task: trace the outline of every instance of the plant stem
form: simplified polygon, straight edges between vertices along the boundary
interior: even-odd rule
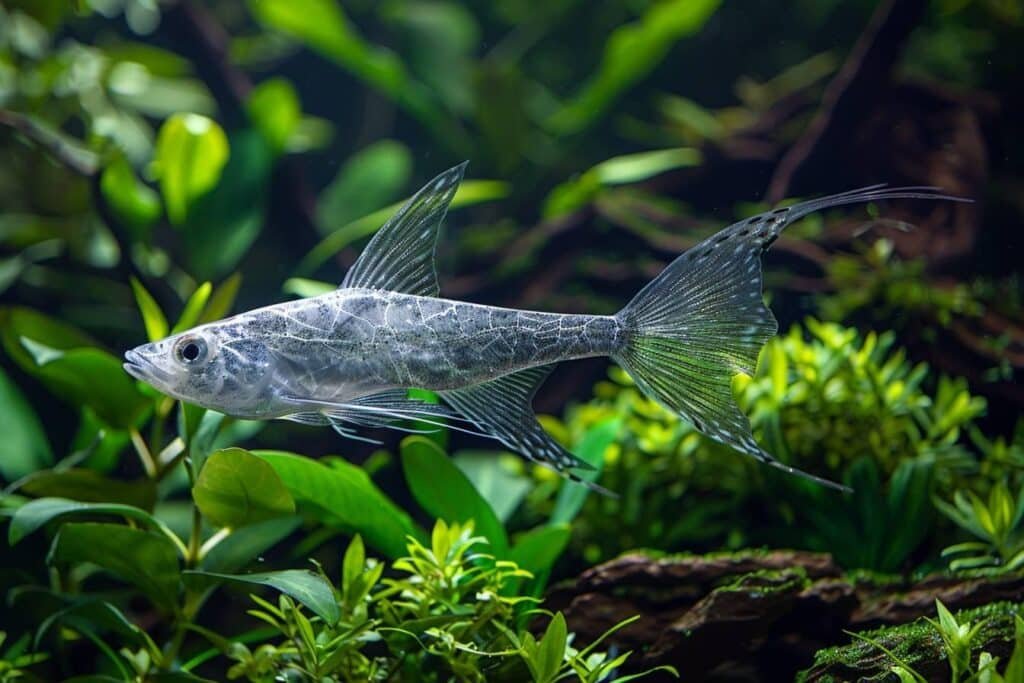
[[[134,428],[130,430],[130,438],[143,466],[147,476],[151,479],[156,478],[158,473],[158,467],[155,459],[138,430]]]

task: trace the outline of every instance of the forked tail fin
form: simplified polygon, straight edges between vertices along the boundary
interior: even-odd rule
[[[886,188],[873,186],[769,211],[729,226],[681,255],[641,290],[617,316],[625,332],[623,346],[612,356],[633,378],[643,392],[692,423],[703,434],[774,467],[842,491],[849,491],[847,487],[806,473],[782,463],[760,447],[753,438],[749,422],[736,404],[731,391],[731,379],[738,373],[753,374],[761,348],[779,329],[775,318],[762,299],[761,255],[788,224],[810,213],[835,206],[878,200],[911,198],[968,201],[938,193],[935,187]]]

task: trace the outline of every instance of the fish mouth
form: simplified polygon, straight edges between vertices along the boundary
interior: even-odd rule
[[[155,382],[166,383],[169,379],[168,374],[155,365],[152,361],[135,349],[126,351],[124,356],[126,361],[123,365],[124,370],[134,378],[151,384]]]

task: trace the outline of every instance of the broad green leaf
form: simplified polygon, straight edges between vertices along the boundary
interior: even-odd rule
[[[667,54],[674,43],[699,31],[721,4],[721,0],[660,0],[646,5],[644,15],[638,20],[615,29],[607,40],[601,64],[595,75],[586,82],[579,93],[548,120],[547,127],[560,135],[579,133],[601,117],[617,97],[650,72]]]
[[[68,350],[81,347],[95,347],[99,344],[85,333],[70,325],[29,308],[21,307],[0,307],[0,338],[7,353],[24,371],[34,374],[37,365],[31,354],[21,346],[21,338],[29,338],[55,349]]]
[[[19,490],[37,497],[61,498],[85,502],[108,503],[120,503],[151,511],[157,496],[155,483],[147,479],[125,481],[109,478],[93,470],[81,468],[58,469],[35,472],[19,482]]]
[[[167,537],[152,532],[135,529],[123,525],[96,523],[72,523],[63,524],[55,537],[46,561],[52,565],[64,565],[86,562],[97,565],[138,588],[158,606],[167,611],[173,610],[177,602],[180,574],[176,548]]]
[[[104,198],[113,212],[121,222],[135,230],[137,234],[143,234],[160,217],[161,205],[157,193],[138,179],[127,160],[119,156],[103,170],[100,185]]]
[[[554,681],[557,674],[560,669],[564,658],[567,641],[567,627],[564,617],[561,612],[556,612],[548,626],[544,635],[538,644],[535,663],[539,682],[548,683]]]
[[[600,474],[603,464],[605,451],[616,439],[622,426],[622,419],[618,417],[609,417],[593,425],[585,434],[577,447],[573,449],[573,453],[594,466],[595,470],[577,473],[581,478],[593,482]],[[565,481],[558,495],[549,523],[554,524],[568,524],[576,517],[590,491],[585,486],[569,481]]]
[[[401,207],[402,201],[356,220],[336,230],[322,240],[304,257],[296,271],[301,275],[308,275],[321,266],[342,249],[362,238],[372,235]],[[508,184],[500,181],[478,180],[466,180],[461,184],[450,206],[451,209],[492,201],[507,196],[510,188]]]
[[[508,540],[505,530],[490,506],[473,486],[467,477],[435,443],[423,437],[413,435],[403,440],[401,446],[402,465],[408,485],[416,501],[430,514],[449,523],[455,522],[464,523],[472,521],[476,532],[488,540],[496,557],[504,557],[508,551]]]
[[[340,617],[340,610],[332,588],[324,578],[308,570],[284,570],[270,572],[247,574],[230,574],[202,571],[186,571],[185,575],[191,581],[198,581],[202,583],[227,581],[237,583],[267,586],[279,591],[293,598],[307,607],[329,624],[335,624]]]
[[[191,328],[195,326],[206,305],[209,298],[212,292],[212,284],[209,282],[205,282],[198,286],[188,299],[178,320],[172,329],[172,333],[176,334]]]
[[[197,322],[202,324],[219,320],[227,316],[230,312],[233,306],[241,285],[242,277],[240,273],[234,273],[220,284],[211,294],[202,314]]]
[[[220,180],[221,172],[229,157],[228,137],[215,121],[202,115],[181,113],[173,115],[165,121],[158,135],[154,156],[153,173],[159,180],[169,219],[176,224],[183,223],[198,198],[209,192]]]
[[[53,453],[40,420],[17,386],[0,367],[0,434],[4,435],[0,441],[0,474],[6,481],[13,481],[52,464],[54,460]]]
[[[159,306],[154,299],[138,279],[132,277],[130,281],[145,327],[149,341],[157,341],[167,336],[169,328],[167,320]]]
[[[296,516],[289,516],[259,522],[234,530],[223,540],[211,549],[201,560],[200,565],[201,570],[215,572],[233,572],[238,571],[299,528],[302,520]]]
[[[361,217],[376,211],[398,199],[409,180],[412,169],[412,159],[408,148],[400,142],[389,140],[381,140],[361,150],[347,160],[331,183],[319,196],[317,207],[317,226],[323,233],[330,233]]]
[[[17,509],[12,517],[8,532],[8,540],[11,545],[18,543],[22,538],[38,529],[50,521],[63,516],[76,514],[91,515],[115,515],[138,521],[160,531],[169,538],[173,535],[164,524],[144,510],[133,506],[110,503],[88,503],[56,498],[43,498],[28,502]]]
[[[227,448],[213,453],[206,461],[192,490],[192,496],[204,517],[217,526],[235,528],[293,514],[295,510],[295,503],[285,486],[272,467],[262,460],[242,448]]]
[[[86,347],[67,349],[56,348],[23,335],[18,341],[22,351],[32,362],[25,369],[40,379],[49,389],[74,405],[90,407],[102,421],[109,425],[122,429],[134,426],[151,405],[150,401],[138,391],[135,381],[123,372],[121,361],[110,354],[97,348]]]
[[[353,533],[358,532],[367,543],[392,557],[400,557],[406,553],[406,539],[407,535],[422,536],[406,513],[399,508],[376,487],[363,470],[340,460],[329,467],[321,462],[293,454],[273,451],[254,451],[253,453],[271,465],[292,494],[300,511],[330,526],[336,526]]]
[[[571,531],[568,523],[538,527],[519,535],[516,539],[511,551],[509,559],[513,561],[520,567],[528,571],[536,577],[548,572],[564,551],[570,539]]]
[[[246,104],[246,109],[252,122],[264,137],[275,153],[279,154],[284,150],[289,139],[295,131],[301,118],[301,107],[298,96],[290,82],[277,76],[262,83],[252,91]]]
[[[498,452],[486,451],[459,451],[452,458],[453,462],[468,478],[474,487],[487,502],[503,524],[508,520],[526,495],[533,487],[533,482],[528,476],[513,471],[502,462],[507,455]]]

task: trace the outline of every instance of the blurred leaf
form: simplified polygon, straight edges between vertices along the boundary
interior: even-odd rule
[[[675,42],[699,31],[718,8],[722,0],[661,0],[649,4],[641,20],[616,28],[606,43],[602,62],[595,76],[589,79],[580,92],[549,119],[546,124],[553,132],[563,135],[578,133],[596,121],[617,97],[652,70],[666,55]]]
[[[541,576],[549,571],[568,545],[571,535],[571,527],[567,524],[554,524],[533,529],[518,536],[515,540],[509,559],[535,576]]]
[[[283,292],[304,298],[309,298],[322,295],[338,289],[338,285],[304,278],[288,278],[281,287]]]
[[[214,290],[197,322],[203,324],[219,320],[227,316],[231,311],[241,285],[242,277],[240,273],[233,273]]]
[[[155,483],[146,479],[131,481],[124,481],[108,478],[97,472],[86,469],[71,468],[60,470],[46,470],[34,473],[20,482],[19,489],[36,497],[52,497],[86,502],[111,503],[120,503],[147,510],[152,510],[157,495]]]
[[[595,166],[593,170],[602,184],[613,185],[639,182],[670,170],[700,165],[702,158],[700,151],[692,148],[673,148],[626,155],[611,158]]]
[[[71,349],[81,347],[95,347],[99,344],[85,333],[70,325],[29,308],[21,307],[2,307],[0,311],[0,338],[7,353],[21,368],[28,372],[34,370],[36,364],[33,358],[21,345],[20,339],[29,338],[57,349]]]
[[[165,121],[158,134],[153,165],[153,174],[159,180],[169,219],[176,224],[182,224],[198,199],[216,187],[229,156],[228,139],[218,124],[210,118],[196,114],[175,114]]]
[[[143,235],[145,230],[161,216],[161,205],[157,193],[138,179],[127,160],[119,156],[103,169],[100,186],[105,200],[119,220],[126,225],[135,230],[137,236]]]
[[[195,289],[184,306],[182,313],[172,329],[172,334],[176,334],[195,326],[204,310],[212,292],[212,284],[209,282],[204,282]]]
[[[576,455],[593,466],[594,470],[577,473],[579,477],[590,482],[595,481],[600,474],[603,464],[605,451],[617,438],[622,426],[622,419],[616,416],[607,418],[593,426],[585,433],[580,442],[572,451]],[[567,480],[562,483],[549,523],[553,525],[572,523],[590,492],[585,486]]]
[[[53,453],[40,420],[15,383],[11,380],[0,367],[0,433],[3,437],[0,441],[0,474],[6,481],[13,481],[52,464],[54,460]]]
[[[301,519],[295,516],[271,519],[234,530],[203,557],[200,564],[202,570],[214,572],[235,572],[254,560],[260,560],[259,555],[273,547],[300,527]]]
[[[294,497],[300,512],[330,526],[339,526],[348,531],[360,533],[366,542],[392,557],[399,557],[406,552],[406,535],[416,535],[416,530],[410,517],[383,494],[360,468],[338,461],[330,466],[298,455],[274,451],[253,451],[256,455],[271,465]]]
[[[40,379],[55,393],[77,406],[89,406],[104,423],[123,429],[134,426],[151,404],[149,400],[139,392],[134,381],[122,369],[122,363],[110,354],[97,348],[78,348],[63,350],[36,341],[23,335],[19,341],[33,363],[26,370]]]
[[[285,486],[272,467],[262,460],[241,448],[227,448],[213,453],[206,461],[192,490],[192,496],[203,515],[216,526],[235,528],[293,514],[295,510],[295,503]]]
[[[502,463],[503,453],[488,451],[460,451],[452,457],[453,462],[468,478],[474,487],[488,503],[503,524],[508,520],[533,485],[529,477],[512,471]]]
[[[313,272],[346,246],[377,231],[400,207],[401,202],[392,205],[356,220],[338,229],[326,237],[304,257],[297,269],[298,274],[307,275]],[[453,209],[499,199],[507,196],[510,188],[507,183],[497,181],[473,180],[462,182],[449,208]]]
[[[317,224],[322,232],[329,233],[396,200],[409,180],[412,168],[411,154],[406,146],[399,142],[391,140],[381,140],[361,150],[347,160],[331,183],[319,196],[317,207]]]
[[[149,341],[156,341],[168,336],[168,323],[160,307],[138,279],[133,276],[130,280],[137,304],[142,317]]]
[[[280,154],[286,147],[288,141],[295,131],[301,118],[301,107],[298,96],[290,82],[283,78],[277,77],[265,81],[255,88],[249,96],[246,106],[247,111],[256,128],[264,137],[275,154]]]
[[[180,575],[176,547],[164,536],[115,524],[89,523],[65,523],[58,532],[47,556],[47,564],[64,565],[85,562],[97,565],[140,589],[156,605],[169,612],[173,610],[177,602]]]
[[[181,228],[193,275],[205,279],[215,279],[231,271],[245,255],[260,233],[268,200],[269,179],[273,166],[274,154],[263,136],[254,128],[233,131],[230,139],[231,155],[223,171],[221,180],[214,189],[199,200]]]
[[[270,572],[239,575],[200,571],[186,571],[184,574],[190,582],[210,583],[227,581],[237,583],[261,585],[273,588],[293,598],[306,606],[329,624],[334,625],[340,617],[340,609],[331,586],[322,576],[306,570],[283,570]]]
[[[504,529],[491,507],[476,490],[465,475],[453,464],[448,456],[433,442],[420,436],[412,436],[402,440],[401,455],[403,470],[411,492],[421,507],[436,518],[449,522],[466,523],[472,521],[476,532],[489,541],[495,555],[500,558],[508,553],[508,540]]]
[[[8,531],[8,543],[14,545],[27,535],[35,531],[50,521],[66,515],[80,514],[85,515],[115,515],[135,520],[157,529],[165,530],[166,528],[160,521],[144,510],[135,506],[112,503],[89,503],[57,498],[42,498],[25,503],[14,512]]]

